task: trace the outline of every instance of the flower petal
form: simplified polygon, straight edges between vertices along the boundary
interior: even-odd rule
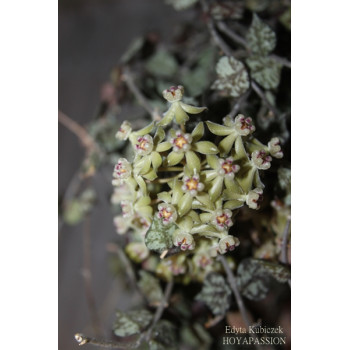
[[[191,193],[186,193],[180,200],[178,206],[178,212],[180,217],[184,215],[191,209],[192,202],[192,198],[190,194]]]
[[[161,126],[165,126],[169,124],[170,124],[173,119],[175,115],[175,107],[173,103],[168,110],[169,111],[165,112],[161,121],[159,121],[157,125]]]
[[[167,192],[163,191],[165,192],[158,193],[157,195],[158,199],[166,203],[170,203],[171,201],[171,195]]]
[[[144,156],[137,161],[134,166],[134,170],[136,174],[140,174],[142,175],[148,172],[150,168],[151,164],[151,156],[149,155],[145,156]]]
[[[180,104],[184,111],[191,114],[196,114],[200,113],[208,108],[206,107],[197,107],[186,104],[182,102],[180,102]]]
[[[134,135],[141,136],[151,133],[151,132],[153,129],[155,125],[155,122],[154,121],[145,127],[144,128],[132,133]]]
[[[187,114],[181,107],[179,104],[177,104],[175,110],[175,117],[176,123],[180,124],[184,124],[185,123],[189,120],[189,116]]]
[[[213,155],[208,155],[206,156],[208,165],[213,169],[215,169],[219,168],[219,160],[217,156]]]
[[[232,133],[224,138],[219,144],[219,148],[221,155],[226,155],[231,151],[233,144],[236,139],[238,134],[235,132]]]
[[[183,195],[182,187],[182,183],[179,180],[175,179],[174,180],[172,187],[173,192],[171,204],[178,204],[180,200]]]
[[[216,201],[222,192],[223,184],[223,177],[219,176],[212,181],[211,186],[208,192],[212,201]]]
[[[141,176],[138,175],[134,177],[141,190],[144,195],[148,194],[147,193],[147,187],[145,182]]]
[[[189,151],[185,153],[186,159],[186,165],[192,172],[196,172],[198,174],[200,171],[201,166],[199,157],[192,151]]]
[[[215,145],[214,143],[207,141],[201,141],[196,143],[191,147],[195,150],[195,151],[204,154],[216,154],[220,151],[219,150]]]
[[[214,204],[211,200],[208,194],[206,193],[201,193],[203,194],[198,194],[196,197],[196,199],[208,209],[210,210],[214,210]]]
[[[208,121],[206,121],[206,123],[209,129],[214,135],[223,136],[229,135],[233,130],[233,128],[232,128],[218,124]]]
[[[156,148],[156,151],[159,152],[164,152],[169,150],[172,146],[173,145],[169,142],[163,142],[159,144],[158,144]]]
[[[202,172],[203,175],[204,173],[205,179],[206,182],[211,181],[215,178],[216,178],[218,174],[216,170],[209,170],[207,171]]]
[[[154,142],[157,146],[161,141],[163,141],[165,137],[165,132],[163,128],[162,127],[158,127],[154,136]]]
[[[204,123],[202,122],[200,122],[194,129],[191,134],[192,138],[193,142],[196,142],[203,137],[204,133]]]
[[[158,152],[152,152],[151,155],[151,159],[152,165],[154,170],[157,171],[159,167],[162,163],[162,158]]]
[[[237,200],[229,200],[231,201],[227,201],[224,205],[224,209],[228,209],[232,210],[242,207],[244,204],[244,202]]]
[[[157,178],[158,175],[157,174],[153,169],[150,169],[150,171],[143,175],[142,176],[148,180],[152,181]]]
[[[180,152],[174,152],[174,151],[170,153],[167,158],[167,164],[168,166],[172,166],[177,164],[181,162],[181,161],[184,157],[184,153]]]

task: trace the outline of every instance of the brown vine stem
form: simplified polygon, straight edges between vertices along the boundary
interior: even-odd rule
[[[108,348],[120,349],[120,350],[136,348],[140,345],[139,339],[133,342],[125,343],[127,342],[121,342],[111,341],[93,338],[85,335],[81,333],[77,333],[76,335],[75,333],[75,338],[79,345],[80,346],[87,344],[95,345],[98,346]]]
[[[252,323],[250,320],[246,309],[242,298],[239,291],[236,278],[230,268],[227,262],[227,261],[223,255],[219,255],[218,260],[220,261],[224,268],[230,286],[235,296],[235,297],[238,307],[248,331],[250,335],[256,339],[258,339],[254,332],[250,332],[250,328],[252,327]],[[256,348],[259,349],[263,349],[259,345],[255,344]]]
[[[170,296],[174,285],[174,282],[172,278],[167,284],[165,290],[164,297],[160,304],[158,306],[151,325],[147,331],[147,332],[144,337],[145,341],[148,343],[150,339],[154,328],[160,319],[164,311],[165,307],[167,307],[169,303]]]
[[[149,102],[142,93],[136,85],[128,67],[124,67],[122,75],[122,79],[126,84],[132,93],[133,93],[140,104],[151,116],[153,120],[159,121],[162,117],[157,110],[153,108]]]
[[[58,111],[58,121],[70,131],[77,136],[81,143],[85,148],[87,152],[91,152],[95,150],[99,150],[97,145],[93,139],[88,133],[84,127],[80,125],[72,119],[65,114],[59,110]]]
[[[249,90],[239,97],[235,103],[229,114],[230,116],[235,117],[239,111],[242,105],[246,100],[249,96],[251,92],[251,89],[249,89]]]
[[[91,248],[90,225],[90,215],[87,215],[84,226],[83,239],[83,274],[85,291],[88,305],[89,312],[91,319],[93,329],[96,336],[102,334],[102,327],[99,318],[98,312],[97,310],[95,297],[93,291],[92,285],[91,262]]]

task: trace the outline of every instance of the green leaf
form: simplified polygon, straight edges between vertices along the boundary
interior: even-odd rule
[[[184,157],[184,153],[182,152],[175,152],[173,151],[168,155],[167,160],[167,164],[168,166],[172,166],[177,164],[181,162],[181,161]]]
[[[160,254],[165,250],[171,248],[173,245],[172,238],[172,234],[177,227],[175,224],[163,225],[161,220],[155,215],[152,222],[151,226],[147,232],[145,238],[145,243],[147,248]]]
[[[115,322],[113,327],[115,335],[121,337],[126,337],[132,335],[138,334],[147,328],[150,324],[153,318],[153,316],[149,311],[141,309],[143,310],[137,310],[125,312],[119,311],[116,312],[116,316],[117,318]]]
[[[204,126],[203,122],[199,122],[194,129],[191,134],[193,141],[193,142],[197,142],[200,138],[201,139],[204,133]]]
[[[232,133],[232,129],[226,126],[214,123],[210,121],[206,121],[206,123],[211,133],[215,134],[214,135],[223,136],[230,135],[228,134]]]
[[[264,56],[268,54],[275,48],[276,44],[276,36],[272,29],[267,25],[263,22],[260,19],[256,14],[254,14],[252,23],[247,34],[246,38],[248,46],[254,55],[255,54]]]
[[[209,273],[205,279],[203,285],[201,292],[194,299],[204,302],[208,306],[214,315],[223,315],[228,309],[230,305],[231,290],[227,284],[223,276],[219,274],[215,273]]]
[[[266,89],[273,89],[278,87],[280,80],[282,65],[280,64],[270,57],[252,56],[246,60],[247,64],[251,70],[251,77],[259,84]]]
[[[218,79],[213,83],[212,88],[221,91],[226,95],[234,97],[238,97],[244,93],[249,87],[249,82],[248,73],[243,63],[239,61],[232,57],[223,56],[219,61],[216,66],[216,71],[218,75]]]
[[[159,279],[155,277],[151,274],[145,271],[141,270],[139,271],[140,279],[137,284],[142,292],[145,296],[149,304],[154,305],[155,305],[161,302],[163,298],[163,293],[162,288],[161,288]]]
[[[157,77],[169,78],[176,74],[178,70],[178,65],[176,60],[173,55],[162,49],[158,51],[153,55],[149,58],[145,65],[146,70],[150,73]]]
[[[125,64],[129,62],[132,58],[136,56],[143,46],[145,42],[145,40],[143,37],[139,37],[135,39],[134,39],[129,46],[126,51],[121,58],[121,63]]]
[[[180,216],[182,216],[186,214],[191,208],[192,204],[192,198],[190,194],[191,193],[186,193],[180,200],[178,206],[178,212]]]

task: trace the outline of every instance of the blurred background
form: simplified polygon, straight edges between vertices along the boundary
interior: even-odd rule
[[[112,69],[133,39],[148,32],[155,32],[159,34],[162,41],[167,42],[167,36],[171,34],[180,18],[191,18],[191,11],[177,12],[170,6],[165,5],[163,0],[58,0],[58,42],[59,46],[58,87],[58,102],[59,110],[83,126],[92,120],[99,106],[102,87],[109,79]],[[88,243],[92,249],[90,258],[92,290],[101,323],[105,328],[110,330],[115,308],[125,310],[137,302],[137,295],[133,296],[131,291],[126,289],[122,282],[118,283],[113,280],[109,267],[110,263],[106,245],[114,239],[116,235],[109,203],[109,196],[111,192],[110,179],[113,170],[112,166],[110,171],[106,170],[106,176],[93,177],[98,195],[98,205],[94,207],[89,217],[90,224],[89,228],[83,222],[75,226],[61,225],[58,244],[59,256],[59,312],[58,349],[65,350],[80,348],[74,339],[75,332],[91,332],[88,304],[89,296],[84,287],[84,269],[83,238],[84,230],[89,229],[91,239]],[[66,191],[74,185],[74,177],[80,166],[84,156],[84,150],[76,136],[59,124],[59,170],[58,195],[61,200]],[[126,112],[122,111],[120,117],[122,121]]]

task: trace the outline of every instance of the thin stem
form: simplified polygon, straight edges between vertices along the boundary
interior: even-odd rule
[[[229,114],[230,116],[235,117],[239,111],[241,107],[241,106],[246,100],[249,96],[251,92],[251,89],[249,89],[249,90],[239,97],[231,110]]]
[[[236,33],[230,28],[222,21],[217,21],[216,23],[218,28],[224,33],[231,39],[238,44],[242,46],[250,53],[250,49],[245,39]],[[281,64],[286,67],[291,68],[291,62],[288,60],[284,58],[274,54],[268,56],[273,59],[277,62]]]
[[[265,94],[257,84],[252,80],[251,83],[252,88],[263,101],[266,105],[273,113],[277,118],[279,117],[279,113],[275,107],[269,102]]]
[[[83,237],[83,274],[85,291],[91,320],[95,335],[97,336],[101,334],[102,330],[96,305],[96,302],[92,286],[91,261],[91,248],[90,225],[90,216],[88,215],[85,220],[84,230]]]
[[[154,328],[160,319],[164,311],[165,307],[167,307],[169,303],[169,299],[174,285],[174,282],[172,278],[167,284],[166,287],[163,300],[161,302],[158,306],[151,325],[146,334],[144,338],[147,343],[150,339]]]
[[[84,147],[85,147],[88,152],[91,152],[98,149],[98,147],[94,140],[88,133],[85,128],[80,125],[72,119],[65,114],[59,110],[58,111],[58,121],[70,131],[77,136],[80,141]]]
[[[136,348],[140,345],[139,338],[136,341],[127,343],[125,342],[121,342],[111,341],[89,337],[81,333],[77,333],[76,335],[75,333],[75,338],[79,345],[80,346],[87,344],[89,344],[103,347],[108,348],[121,349],[119,350],[127,349]]]
[[[220,261],[224,268],[230,286],[235,296],[235,297],[238,307],[248,331],[250,335],[256,339],[258,339],[258,337],[253,332],[249,332],[252,324],[249,317],[242,298],[239,291],[236,279],[227,262],[227,261],[223,255],[219,255],[218,260]],[[258,345],[256,345],[257,348],[260,349],[262,348]]]
[[[173,177],[167,178],[156,179],[152,181],[148,180],[145,181],[148,183],[158,183],[160,184],[167,183],[172,180],[176,178],[181,177],[183,174],[183,172],[182,172],[177,175]]]
[[[282,252],[281,260],[283,264],[288,264],[288,239],[290,226],[291,220],[289,219],[288,218],[283,234],[281,253]]]
[[[125,67],[123,71],[122,78],[132,93],[133,93],[140,104],[151,116],[153,120],[161,120],[161,116],[157,110],[153,108],[149,102],[142,93],[136,85],[133,79],[129,70],[129,68]]]

